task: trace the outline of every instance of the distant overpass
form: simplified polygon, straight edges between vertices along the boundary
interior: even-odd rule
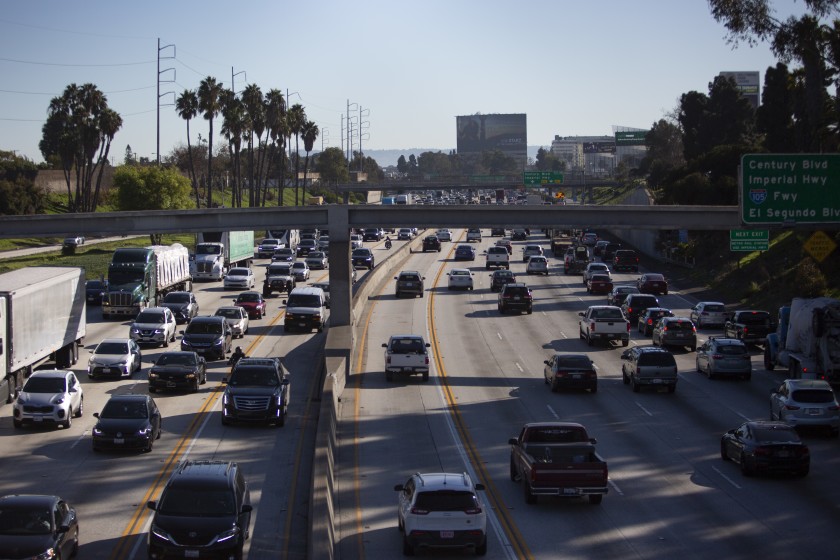
[[[445,191],[456,190],[490,190],[503,188],[509,190],[547,188],[554,190],[576,188],[586,188],[596,186],[603,186],[616,187],[622,184],[617,181],[592,178],[583,178],[578,177],[565,177],[563,184],[525,185],[522,180],[508,179],[497,181],[465,182],[408,182],[394,181],[378,183],[345,183],[337,185],[334,189],[341,193],[372,191],[387,191],[391,192],[400,191],[430,191],[441,190]]]

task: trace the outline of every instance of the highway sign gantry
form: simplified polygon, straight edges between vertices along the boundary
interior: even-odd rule
[[[535,172],[527,171],[523,173],[523,183],[527,186],[536,186],[558,184],[563,184],[564,173],[539,171]]]
[[[740,179],[741,183],[740,196],[742,223],[749,225],[840,224],[840,154],[744,154],[741,161]]]

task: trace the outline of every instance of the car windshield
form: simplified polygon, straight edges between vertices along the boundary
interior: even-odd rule
[[[209,489],[205,486],[185,487],[172,486],[166,490],[156,510],[162,515],[184,517],[219,517],[236,515],[236,508],[234,497],[230,491],[223,489]]]
[[[422,339],[416,338],[397,338],[392,340],[390,346],[390,350],[395,353],[402,354],[409,354],[413,353],[420,354],[425,353],[425,345]]]
[[[690,331],[694,328],[692,323],[688,321],[669,321],[666,326],[670,330],[681,330]]]
[[[592,368],[589,358],[585,356],[575,356],[572,355],[568,356],[558,356],[556,360],[557,366],[563,368],[588,369]]]
[[[622,287],[617,287],[616,289],[616,293],[619,294],[625,294],[638,293],[638,289],[635,287],[629,287],[626,286]]]
[[[247,269],[239,268],[232,268],[228,273],[229,276],[247,276],[249,271]]]
[[[295,269],[303,269],[307,268],[307,266],[305,262],[298,261],[298,262],[293,263],[292,268]]]
[[[279,381],[274,371],[269,369],[257,368],[249,368],[240,368],[234,371],[230,378],[229,385],[236,386],[249,386],[272,387],[278,385]]]
[[[164,318],[164,314],[159,312],[155,312],[141,311],[136,317],[134,322],[141,324],[160,324],[165,322]]]
[[[166,365],[195,365],[196,362],[194,354],[182,353],[176,354],[164,354],[157,360],[157,365],[161,366]]]
[[[129,419],[139,419],[148,418],[148,413],[146,403],[141,401],[130,401],[112,400],[107,402],[103,410],[100,414],[100,418]]]
[[[450,273],[451,276],[469,276],[471,272],[460,270],[455,270]]]
[[[273,275],[289,275],[291,268],[290,266],[286,266],[278,267],[275,266],[268,269],[268,274]]]
[[[216,321],[212,322],[196,321],[194,320],[189,323],[185,332],[188,334],[222,334],[222,325]]]
[[[28,506],[17,507],[4,505],[0,511],[0,535],[46,535],[52,532],[51,518],[49,509],[42,507],[33,508]]]
[[[216,255],[221,254],[221,246],[217,245],[203,244],[198,244],[196,247],[196,255]]]
[[[287,301],[287,307],[321,307],[321,302],[319,295],[297,294],[292,294]]]
[[[739,315],[739,319],[742,324],[751,325],[765,325],[769,323],[769,314],[765,313],[748,313]]]
[[[190,303],[190,293],[180,293],[174,292],[166,295],[163,301],[165,303]]]
[[[717,346],[714,350],[716,352],[723,355],[743,355],[747,354],[747,350],[745,346],[732,344],[722,344]]]
[[[804,403],[820,404],[821,403],[831,403],[835,400],[833,392],[829,390],[819,390],[809,389],[807,390],[796,390],[792,392],[792,399],[797,402]]]
[[[703,311],[708,312],[724,312],[725,310],[724,306],[719,304],[708,304],[703,307]]]
[[[607,307],[593,310],[591,317],[594,319],[608,319],[623,320],[624,316],[622,312],[619,308],[614,308]]]
[[[88,281],[86,285],[87,289],[102,289],[108,286],[106,283],[101,281]]]
[[[313,247],[317,245],[317,242],[313,239],[305,239],[300,241],[300,246],[305,247]]]
[[[219,316],[232,319],[238,319],[242,317],[242,312],[240,308],[219,308],[215,313],[216,316]]]
[[[419,277],[417,275],[413,274],[404,274],[399,277],[400,281],[404,281],[413,282],[419,281]]]
[[[95,354],[110,355],[122,355],[128,353],[128,344],[123,342],[101,342],[96,348],[94,352]]]
[[[290,256],[294,254],[294,250],[287,248],[283,248],[275,250],[275,255],[284,256]]]
[[[649,274],[645,277],[647,281],[660,281],[665,280],[663,276],[659,274]]]
[[[264,239],[259,243],[262,245],[268,246],[272,245],[276,245],[279,243],[278,240],[274,239]]]
[[[595,282],[610,282],[610,277],[605,275],[600,274],[596,274],[592,276],[592,281]]]
[[[253,292],[255,293],[244,293],[239,295],[237,301],[240,302],[259,302],[261,298],[259,293]]]
[[[592,271],[603,271],[607,270],[607,266],[603,264],[592,264],[594,265],[590,265],[589,270]]]
[[[647,353],[643,353],[639,358],[638,363],[642,366],[657,366],[662,367],[671,366],[675,366],[675,359],[669,352],[649,352]]]
[[[370,255],[370,250],[366,248],[362,249],[357,249],[353,251],[352,256],[355,257],[366,257]]]
[[[440,490],[431,492],[421,492],[417,494],[415,502],[415,507],[421,510],[428,511],[460,511],[473,510],[479,507],[476,496],[472,492],[462,491]]]
[[[66,380],[62,377],[58,378],[54,377],[31,377],[26,383],[23,388],[23,392],[34,393],[44,393],[49,394],[62,393],[66,392]]]
[[[316,259],[323,258],[325,257],[324,253],[319,251],[315,251],[309,253],[308,258]]]
[[[793,427],[787,426],[775,425],[771,427],[753,427],[754,438],[760,442],[800,442],[801,440]]]

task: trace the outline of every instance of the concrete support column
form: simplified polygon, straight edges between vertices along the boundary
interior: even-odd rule
[[[350,246],[350,235],[349,214],[347,206],[329,205],[328,210],[329,248],[330,308],[329,327],[348,326],[352,324],[351,305],[352,292]]]

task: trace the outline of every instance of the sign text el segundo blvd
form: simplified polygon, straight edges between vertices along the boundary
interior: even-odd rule
[[[745,154],[741,161],[741,197],[742,223],[747,224],[775,224],[780,225],[788,223],[809,224],[840,223],[840,154]]]

